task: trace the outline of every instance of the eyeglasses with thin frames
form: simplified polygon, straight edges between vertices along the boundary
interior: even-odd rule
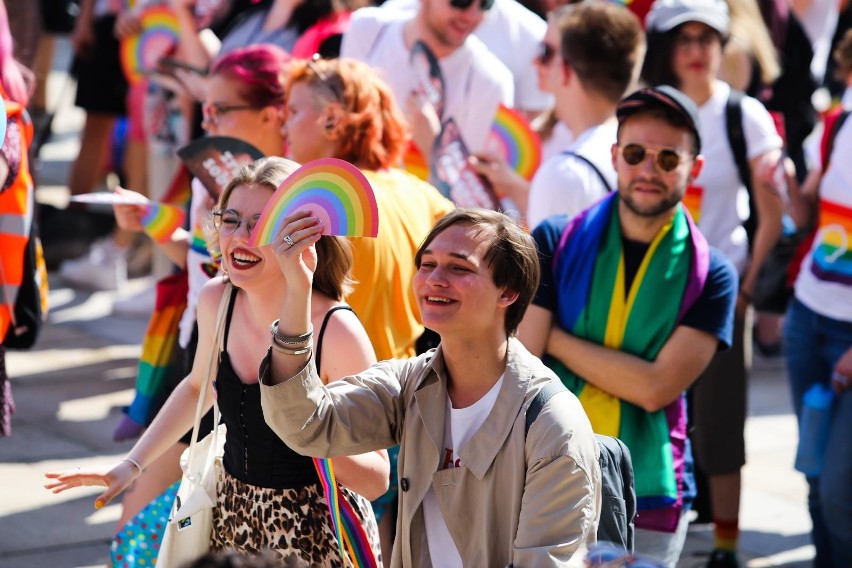
[[[257,106],[249,104],[239,104],[229,105],[215,102],[211,103],[206,102],[202,104],[202,113],[206,122],[210,123],[212,125],[218,125],[219,122],[224,115],[231,112],[245,110],[258,110]]]
[[[342,88],[341,86],[337,84],[340,80],[334,81],[335,77],[331,77],[321,69],[318,63],[322,58],[319,53],[315,53],[307,62],[308,67],[331,93],[336,101],[340,101]]]
[[[242,218],[233,210],[227,209],[222,211],[215,211],[212,213],[213,219],[213,225],[220,235],[230,235],[235,233],[244,222],[249,236],[250,236],[261,215],[257,214],[246,219]]]
[[[618,151],[624,161],[631,166],[636,166],[642,163],[648,155],[654,157],[654,164],[658,171],[663,174],[667,174],[672,172],[683,163],[693,156],[690,154],[669,148],[657,149],[652,149],[635,143],[631,143],[622,146],[618,146]]]
[[[718,33],[713,31],[706,31],[698,35],[692,35],[682,32],[675,34],[673,45],[675,49],[685,51],[694,45],[703,50],[705,50],[712,46],[716,41],[720,41],[720,37]]]

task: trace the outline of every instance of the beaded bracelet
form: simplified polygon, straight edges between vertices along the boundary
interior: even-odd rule
[[[138,469],[140,474],[144,471],[141,465],[134,459],[128,456],[122,459],[122,461],[126,461],[131,463],[133,465]]]
[[[280,334],[278,329],[279,319],[275,319],[270,326],[270,332],[274,341],[277,341],[281,345],[289,345],[300,346],[307,343],[311,338],[313,334],[313,326],[304,334],[297,336],[287,336]]]

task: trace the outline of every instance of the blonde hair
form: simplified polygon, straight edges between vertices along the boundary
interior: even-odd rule
[[[313,289],[335,300],[343,300],[352,290],[351,272],[353,261],[351,246],[347,240],[331,236],[324,236],[316,245],[318,260],[313,282]],[[298,163],[284,158],[272,156],[263,158],[242,167],[222,192],[216,210],[221,211],[225,209],[233,192],[238,187],[269,189],[273,192],[294,172],[300,167]],[[208,241],[208,247],[215,256],[221,254],[218,234],[215,230]]]
[[[727,0],[730,13],[730,38],[744,47],[749,54],[753,56],[759,69],[762,82],[767,85],[773,84],[779,76],[781,72],[779,57],[762,16],[756,0]]]

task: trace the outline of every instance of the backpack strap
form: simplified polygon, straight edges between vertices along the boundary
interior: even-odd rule
[[[726,104],[725,114],[726,122],[726,131],[729,145],[732,151],[740,180],[747,190],[750,204],[753,204],[753,191],[750,166],[748,161],[747,146],[743,128],[743,116],[741,104],[744,97],[744,93],[732,89]],[[751,244],[757,225],[757,212],[755,206],[750,206],[750,215],[743,224],[746,230],[749,242]]]
[[[826,119],[826,128],[823,141],[821,145],[823,151],[822,158],[822,169],[824,173],[830,162],[834,146],[835,139],[843,124],[849,116],[850,110],[844,110],[831,117]]]
[[[596,174],[608,192],[611,193],[613,189],[599,168],[589,159],[582,155],[570,150],[568,150],[561,153],[561,155],[573,157],[588,165]]]
[[[568,390],[561,381],[556,380],[550,382],[541,389],[535,396],[527,409],[525,419],[525,435],[528,434],[530,427],[537,418],[543,408],[549,399],[554,395]]]

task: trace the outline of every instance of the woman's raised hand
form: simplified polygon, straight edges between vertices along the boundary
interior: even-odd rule
[[[141,472],[130,461],[124,460],[117,464],[110,466],[97,467],[84,469],[78,468],[56,472],[45,472],[45,477],[53,481],[46,482],[44,487],[54,493],[60,493],[70,488],[89,486],[104,486],[108,488],[97,497],[94,504],[96,510],[108,503],[131,484]]]
[[[302,288],[302,292],[309,293],[317,263],[317,256],[314,244],[320,239],[323,228],[322,222],[308,211],[299,211],[284,219],[282,228],[273,240],[272,245],[279,265],[287,281],[288,287]]]

